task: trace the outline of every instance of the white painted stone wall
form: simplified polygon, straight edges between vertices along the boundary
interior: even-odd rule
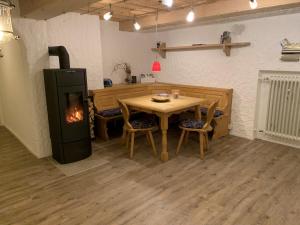
[[[99,16],[81,15],[77,13],[68,13],[54,18],[47,21],[48,41],[49,46],[64,45],[69,51],[71,67],[76,68],[87,68],[87,77],[89,89],[103,88],[103,67],[101,46],[100,23]],[[57,57],[50,57],[50,68],[58,68],[59,66]]]
[[[38,21],[18,18],[14,18],[13,22],[15,33],[23,37],[18,41],[12,41],[3,47],[4,58],[0,59],[0,92],[2,105],[3,123],[13,134],[19,138],[22,142],[32,153],[38,157],[42,157],[48,154],[50,149],[49,140],[48,124],[46,123],[44,118],[46,114],[44,95],[43,79],[42,74],[42,68],[48,67],[47,50],[46,52],[47,40],[46,25],[45,21]]]
[[[231,50],[231,57],[226,57],[221,50],[184,51],[167,53],[167,59],[160,59],[162,66],[162,72],[158,77],[159,81],[204,86],[234,88],[232,116],[232,134],[251,139],[253,138],[257,84],[259,70],[285,70],[300,71],[300,63],[286,62],[280,62],[281,50],[280,41],[285,38],[295,42],[300,42],[300,31],[299,26],[300,14],[290,14],[242,21],[219,24],[200,26],[190,28],[167,31],[159,33],[159,40],[166,42],[168,46],[172,46],[189,45],[197,43],[219,43],[219,38],[222,32],[226,30],[232,32],[232,38],[233,42],[238,42],[251,41],[251,47],[236,49]]]
[[[113,69],[116,64],[127,62],[131,67],[132,75],[139,75],[142,73],[151,73],[151,62],[154,60],[153,55],[149,49],[153,46],[155,42],[153,38],[154,34],[153,33],[125,32],[120,32],[118,23],[114,22],[105,21],[101,21],[102,52],[103,56],[103,64],[104,78],[111,78],[114,84],[123,83],[126,77],[125,71],[119,70],[113,73]]]
[[[13,41],[4,46],[3,50],[5,57],[0,60],[0,94],[3,117],[3,125],[7,127],[33,154],[39,158],[51,155],[51,148],[49,132],[43,75],[42,69],[49,68],[49,62],[48,49],[49,43],[52,45],[65,45],[70,53],[71,66],[76,67],[82,67],[87,68],[89,88],[102,88],[102,57],[101,50],[100,23],[98,17],[94,16],[81,16],[72,12],[47,21],[39,21],[21,18],[14,16],[13,20],[15,33],[22,38],[18,41]],[[58,63],[57,58],[51,58],[51,67],[58,68]]]

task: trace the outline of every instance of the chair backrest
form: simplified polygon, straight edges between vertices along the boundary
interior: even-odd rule
[[[218,104],[218,103],[219,102],[215,101],[211,103],[208,108],[207,115],[207,119],[205,124],[203,128],[205,129],[209,128],[212,121],[214,117],[215,111]]]
[[[121,109],[123,115],[124,123],[127,129],[133,129],[133,128],[129,121],[130,119],[130,114],[129,110],[127,106],[122,100],[119,99],[117,100]]]

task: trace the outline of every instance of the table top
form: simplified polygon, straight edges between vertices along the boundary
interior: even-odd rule
[[[206,100],[202,98],[191,97],[185,96],[181,96],[177,99],[170,97],[170,101],[168,102],[156,102],[152,101],[152,99],[153,95],[147,95],[145,96],[136,97],[132,98],[122,99],[123,102],[130,107],[134,107],[142,109],[151,110],[157,112],[165,113],[169,113],[179,111],[188,108],[200,105],[202,105]]]

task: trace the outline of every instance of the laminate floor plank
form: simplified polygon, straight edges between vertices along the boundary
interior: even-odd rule
[[[47,159],[37,159],[8,131],[0,126],[0,225],[7,225],[112,225],[300,225],[300,150],[285,146],[258,140],[253,141],[231,136],[210,143],[210,148],[204,161],[200,160],[198,149],[198,137],[191,135],[191,139],[187,144],[182,146],[180,154],[176,157],[175,152],[180,133],[174,130],[169,133],[170,161],[163,163],[152,155],[151,147],[142,136],[136,139],[135,154],[133,160],[129,160],[126,148],[120,145],[119,140],[114,140],[107,142],[98,141],[93,143],[93,152],[108,162],[97,167],[72,176],[66,176]],[[153,135],[158,149],[160,149],[159,134]]]

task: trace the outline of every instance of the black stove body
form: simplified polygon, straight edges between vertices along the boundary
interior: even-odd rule
[[[49,55],[58,56],[60,60],[60,69],[44,69],[44,78],[46,94],[48,117],[53,156],[55,160],[62,164],[74,162],[87,158],[91,155],[91,144],[89,124],[87,93],[87,86],[86,69],[71,69],[70,67],[68,54],[65,48],[61,46],[57,47],[49,47]]]

